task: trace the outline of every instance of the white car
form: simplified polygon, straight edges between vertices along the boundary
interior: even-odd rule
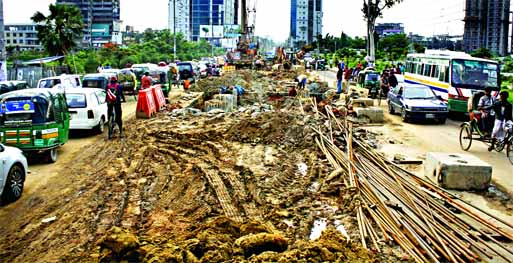
[[[0,200],[3,204],[13,202],[20,198],[22,194],[25,180],[28,170],[28,166],[26,158],[18,148],[7,146],[0,144]]]
[[[45,78],[39,80],[37,86],[37,88],[50,88],[54,89],[54,88],[62,90],[70,88],[81,88],[82,86],[79,75],[73,75],[61,74],[63,75],[53,77]]]
[[[65,89],[67,103],[71,117],[70,124],[70,129],[84,130],[94,130],[99,133],[103,133],[105,125],[108,119],[107,113],[108,109],[106,101],[106,93],[104,90],[95,88],[81,89],[76,88],[74,89]]]

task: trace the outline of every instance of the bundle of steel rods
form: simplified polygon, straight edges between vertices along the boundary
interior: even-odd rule
[[[513,229],[512,225],[494,217],[460,200],[456,201],[450,194],[437,186],[412,174],[391,162],[371,147],[365,141],[353,136],[353,125],[347,122],[341,123],[334,115],[328,105],[322,117],[327,119],[328,123],[325,133],[319,126],[316,130],[319,136],[316,141],[320,149],[334,169],[341,170],[342,179],[348,188],[356,188],[358,196],[355,210],[361,243],[364,247],[380,251],[383,242],[394,241],[417,262],[473,262],[491,259],[495,256],[501,257],[507,262],[513,261],[513,250],[497,239],[513,241]],[[337,132],[333,132],[333,126],[339,127]],[[487,218],[483,218],[483,212]]]

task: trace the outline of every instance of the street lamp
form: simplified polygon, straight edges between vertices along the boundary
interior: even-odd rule
[[[176,0],[173,0],[173,38],[174,36],[173,45],[173,60],[176,61]]]

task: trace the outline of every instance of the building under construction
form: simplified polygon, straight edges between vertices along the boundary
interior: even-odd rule
[[[465,22],[463,42],[463,47],[466,52],[471,52],[479,48],[484,47],[501,56],[508,55],[508,42],[510,19],[510,0],[466,0],[465,15],[464,22]]]

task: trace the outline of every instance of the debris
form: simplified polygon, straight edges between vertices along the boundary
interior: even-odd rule
[[[52,217],[45,218],[40,221],[43,223],[49,223],[54,221],[58,218],[56,216],[52,216]]]

